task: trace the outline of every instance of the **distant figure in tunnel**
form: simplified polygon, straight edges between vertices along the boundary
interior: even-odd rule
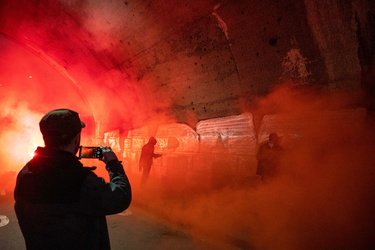
[[[261,180],[267,180],[277,176],[278,170],[280,163],[283,151],[282,147],[279,143],[279,136],[275,133],[271,133],[269,136],[269,140],[260,145],[257,155],[256,155],[258,162],[256,174],[261,176]]]
[[[113,151],[108,147],[101,146],[102,157],[98,160],[103,161],[108,172],[110,181],[106,182],[92,171],[94,168],[84,167],[76,155],[80,145],[81,131],[85,124],[81,121],[77,112],[67,109],[59,109],[48,112],[41,120],[39,124],[45,145],[36,149],[34,157],[30,160],[18,174],[14,193],[16,214],[20,228],[24,237],[27,249],[93,249],[110,250],[110,244],[109,235],[105,216],[122,212],[130,205],[132,197],[130,184],[122,165]]]
[[[160,154],[155,154],[154,151],[154,146],[156,145],[157,141],[154,137],[150,137],[148,143],[143,146],[142,149],[140,158],[139,163],[139,171],[143,171],[142,177],[141,180],[141,185],[143,185],[147,183],[148,178],[154,158],[157,158],[163,156]]]

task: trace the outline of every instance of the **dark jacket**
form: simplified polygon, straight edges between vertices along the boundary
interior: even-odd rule
[[[110,182],[106,182],[95,174],[88,168],[84,167],[76,156],[68,152],[59,150],[50,150],[39,147],[34,157],[18,174],[15,192],[15,210],[21,230],[25,239],[27,249],[67,249],[71,250],[78,249],[110,249],[110,245],[105,215],[120,213],[129,206],[131,201],[131,188],[127,177],[120,162],[114,160],[107,163],[106,167],[110,176]]]

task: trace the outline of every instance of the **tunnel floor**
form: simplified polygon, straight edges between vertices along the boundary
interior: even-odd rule
[[[203,249],[207,250],[214,249],[237,249],[223,245],[218,245],[209,240],[200,239],[195,236],[188,235],[184,232],[170,226],[166,223],[153,217],[142,209],[135,206],[130,206],[130,208],[119,214],[107,216],[108,227],[109,231],[112,249],[116,250],[129,249],[135,250],[140,249],[144,250],[151,249],[171,249],[188,250]],[[0,199],[0,248],[8,250],[19,250],[26,249],[24,241],[13,209],[14,201],[10,199]]]

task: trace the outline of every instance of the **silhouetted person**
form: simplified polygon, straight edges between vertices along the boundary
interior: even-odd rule
[[[260,145],[259,150],[256,157],[257,157],[258,163],[256,174],[261,176],[263,180],[274,177],[277,175],[281,157],[283,150],[279,143],[279,136],[275,133],[271,133],[269,136],[269,140]]]
[[[139,162],[139,171],[143,170],[141,182],[141,185],[146,184],[153,162],[153,158],[157,158],[163,156],[160,154],[155,154],[154,151],[154,147],[157,142],[155,138],[154,137],[150,137],[148,142],[142,148],[141,154]]]
[[[27,249],[110,249],[110,243],[105,215],[115,214],[124,211],[131,204],[131,187],[122,165],[113,151],[108,147],[101,146],[102,156],[101,160],[105,163],[110,178],[110,182],[105,182],[103,178],[98,177],[90,168],[84,167],[76,155],[80,145],[81,129],[86,126],[80,119],[77,112],[67,109],[52,110],[44,116],[39,123],[41,132],[45,143],[45,147],[37,147],[35,155],[18,174],[14,195],[15,199],[15,210],[21,230],[25,240]]]

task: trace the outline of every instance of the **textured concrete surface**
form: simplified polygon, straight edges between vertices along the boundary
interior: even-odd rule
[[[199,120],[239,114],[242,110],[250,111],[255,108],[257,98],[266,95],[279,83],[288,83],[295,87],[318,87],[330,91],[361,88],[361,82],[369,94],[373,96],[374,54],[374,1],[368,0],[335,1],[325,2],[316,0],[252,1],[211,0],[191,1],[152,0],[140,1],[76,1],[20,0],[3,0],[0,4],[0,31],[7,38],[26,48],[46,61],[70,80],[87,102],[94,118],[100,122],[99,132],[105,131],[114,126],[113,116],[121,117],[117,124],[124,127],[144,125],[150,117],[169,118],[189,124],[191,116]],[[23,85],[24,81],[18,80],[11,83]],[[4,46],[8,53],[12,47]]]

